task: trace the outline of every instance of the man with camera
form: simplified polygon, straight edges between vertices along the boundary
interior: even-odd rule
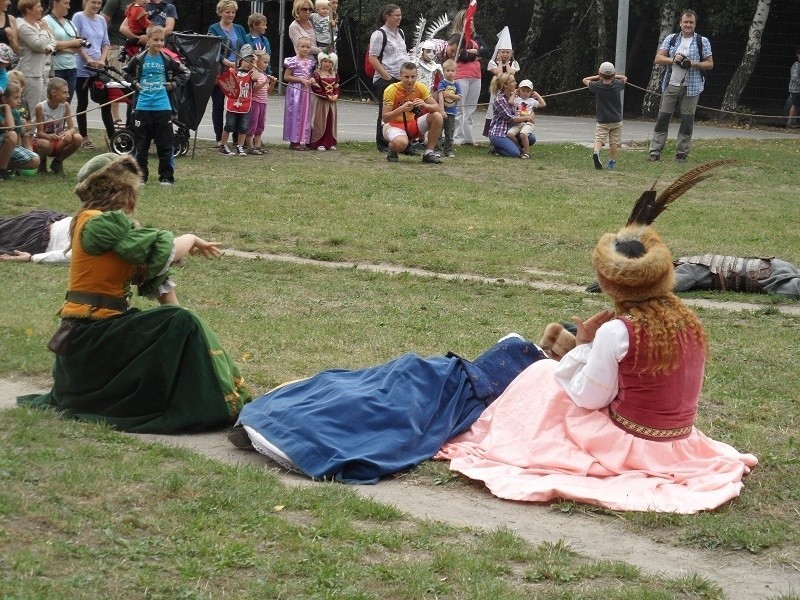
[[[676,162],[686,162],[691,145],[695,114],[700,94],[704,90],[705,72],[713,69],[713,61],[709,39],[695,33],[697,18],[696,12],[687,9],[680,14],[680,32],[668,35],[662,42],[654,60],[654,64],[666,67],[662,83],[662,96],[658,115],[649,149],[649,161],[654,162],[659,160],[668,135],[669,122],[677,107],[680,113],[680,124],[677,136]]]
[[[422,163],[441,164],[441,158],[433,151],[442,133],[444,111],[433,97],[429,89],[423,84],[417,81],[417,67],[415,63],[405,61],[400,68],[400,80],[387,86],[383,94],[382,113],[382,134],[389,147],[387,158],[388,162],[399,162],[398,154],[404,152],[411,142],[427,135],[425,152],[422,159]]]

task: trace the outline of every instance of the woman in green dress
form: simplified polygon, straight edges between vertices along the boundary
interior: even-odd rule
[[[140,227],[133,219],[142,175],[133,158],[107,153],[91,159],[79,172],[76,193],[84,205],[71,224],[72,256],[69,291],[59,313],[62,321],[49,346],[57,355],[54,371],[54,386],[47,395],[19,397],[19,404],[54,409],[68,417],[103,422],[125,431],[156,433],[206,429],[233,423],[240,410],[251,397],[238,370],[207,325],[193,313],[180,307],[171,277],[173,264],[192,253],[211,258],[219,255],[218,243],[208,242],[192,234],[175,237],[169,231]],[[144,312],[130,307],[131,285],[137,286],[139,295],[156,299],[161,306]]]

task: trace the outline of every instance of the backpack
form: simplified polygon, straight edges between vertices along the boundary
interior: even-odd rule
[[[370,61],[369,46],[366,50],[364,60],[364,74],[371,79],[375,74],[375,70]],[[388,40],[386,32],[381,28],[377,30],[380,31],[383,37],[381,50],[377,58],[381,63],[383,58],[384,53]],[[403,31],[399,29],[401,37],[405,40],[405,36]]]
[[[703,48],[703,42],[704,38],[695,32],[694,36],[701,63],[704,59]],[[678,44],[680,37],[680,32],[674,33],[667,49],[668,57]],[[662,88],[664,83],[669,81],[672,68],[670,64],[664,71],[662,78]],[[706,78],[706,72],[700,69],[700,74],[704,82],[704,84],[707,83]]]

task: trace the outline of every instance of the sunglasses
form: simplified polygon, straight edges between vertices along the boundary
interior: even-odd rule
[[[298,9],[302,12],[310,12],[314,9],[307,7],[306,7]]]

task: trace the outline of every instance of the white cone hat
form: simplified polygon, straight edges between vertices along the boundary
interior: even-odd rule
[[[508,26],[506,26],[497,34],[498,38],[498,41],[495,47],[492,59],[496,61],[496,57],[499,50],[512,50],[513,52],[513,47],[509,30]]]

